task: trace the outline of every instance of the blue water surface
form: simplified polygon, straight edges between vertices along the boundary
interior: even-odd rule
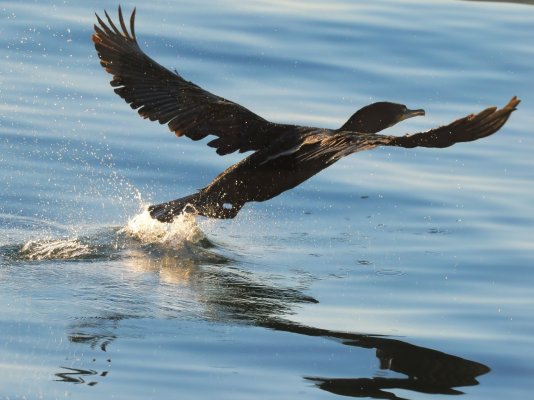
[[[337,128],[357,109],[373,101],[390,100],[426,110],[426,117],[406,121],[387,132],[400,135],[426,130],[493,105],[503,106],[514,94],[523,100],[502,130],[489,138],[444,149],[406,149],[382,148],[349,156],[300,186],[265,203],[247,204],[235,220],[215,221],[183,218],[166,228],[151,223],[142,210],[147,204],[171,200],[194,192],[244,155],[217,156],[205,143],[178,139],[164,126],[140,118],[109,86],[110,76],[102,69],[90,38],[97,18],[106,8],[115,19],[117,3],[82,1],[0,2],[0,399],[152,399],[161,398],[274,399],[357,397],[397,399],[443,399],[462,392],[465,399],[530,398],[534,383],[534,196],[533,125],[534,8],[530,2],[496,2],[447,0],[299,1],[256,0],[121,2],[126,15],[137,5],[136,33],[142,48],[158,62],[212,92],[239,103],[271,121]]]

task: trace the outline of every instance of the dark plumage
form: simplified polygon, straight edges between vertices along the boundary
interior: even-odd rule
[[[106,12],[107,24],[99,18],[92,38],[102,66],[113,76],[111,83],[116,93],[143,117],[166,125],[178,136],[185,136],[198,141],[209,135],[217,136],[207,144],[215,149],[219,155],[235,152],[255,151],[251,155],[222,172],[207,186],[197,193],[169,202],[149,207],[152,217],[164,222],[170,222],[177,215],[184,211],[215,218],[234,218],[245,203],[252,201],[264,201],[298,185],[343,157],[358,151],[368,150],[378,146],[421,147],[447,147],[459,142],[472,141],[492,134],[502,127],[520,102],[515,96],[502,110],[493,107],[457,120],[447,125],[424,132],[399,137],[376,134],[382,130],[410,117],[424,114],[423,110],[409,110],[403,105],[386,102],[372,103],[357,112],[338,130],[273,123],[266,120],[238,104],[215,95],[161,66],[145,54],[138,45],[134,29],[135,9],[131,15],[129,32],[119,6],[119,29]]]

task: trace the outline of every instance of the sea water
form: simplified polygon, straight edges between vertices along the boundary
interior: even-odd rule
[[[387,132],[399,135],[427,130],[492,105],[502,106],[515,94],[523,100],[508,122],[495,136],[445,149],[378,149],[349,156],[300,186],[268,202],[247,204],[234,220],[217,221],[180,215],[172,224],[161,224],[148,217],[146,206],[191,194],[244,155],[217,156],[205,143],[175,137],[165,126],[142,120],[109,86],[110,77],[101,67],[90,39],[96,19],[106,9],[116,21],[116,3],[45,1],[1,3],[0,10],[0,399],[300,398],[333,398],[339,396],[371,398],[441,399],[462,392],[466,399],[528,398],[533,390],[534,276],[533,102],[534,8],[529,2],[413,1],[163,1],[151,4],[120,2],[126,15],[137,5],[136,32],[141,48],[163,65],[216,94],[231,99],[271,121],[337,128],[357,109],[373,101],[390,100],[426,110],[426,116],[405,121]]]

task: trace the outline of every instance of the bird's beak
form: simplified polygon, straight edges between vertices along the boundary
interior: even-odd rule
[[[407,109],[404,113],[402,117],[402,121],[403,120],[417,116],[423,116],[425,115],[425,111],[423,109],[419,109],[413,110]]]

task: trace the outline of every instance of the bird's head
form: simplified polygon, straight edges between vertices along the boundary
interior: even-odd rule
[[[363,133],[375,133],[392,126],[408,118],[414,117],[419,115],[424,116],[426,112],[422,109],[410,110],[405,105],[388,102],[376,102],[362,108],[352,115],[349,119],[338,131],[347,131]]]

